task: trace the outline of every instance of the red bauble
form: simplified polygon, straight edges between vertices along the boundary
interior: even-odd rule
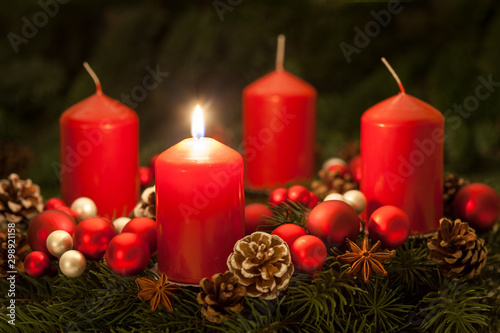
[[[322,240],[329,246],[335,246],[337,247],[344,243],[346,237],[352,239],[356,239],[360,226],[360,221],[357,213],[350,205],[345,202],[337,200],[332,200],[330,201],[324,201],[311,210],[307,220],[307,229],[310,234],[318,237]]]
[[[409,219],[404,211],[394,206],[387,205],[379,208],[373,212],[368,222],[367,226],[370,238],[374,241],[380,240],[384,248],[394,249],[400,246],[408,239],[410,232],[410,223]]]
[[[462,188],[457,194],[454,200],[453,205],[455,216],[465,222],[467,222],[474,228],[481,231],[484,231],[492,227],[498,220],[500,216],[500,198],[498,194],[494,189],[487,185],[479,183],[472,183]]]
[[[245,206],[245,234],[247,235],[251,234],[257,230],[259,226],[268,224],[266,218],[272,215],[272,211],[265,205],[261,203],[253,203]]]
[[[28,241],[32,250],[43,252],[51,257],[51,256],[46,246],[46,240],[50,233],[56,230],[62,230],[67,231],[71,236],[76,226],[76,222],[71,216],[56,209],[45,211],[36,216],[30,223],[28,229]]]
[[[308,206],[308,208],[313,208],[319,203],[319,199],[314,193],[310,192],[310,200]]]
[[[146,187],[152,182],[153,178],[153,173],[151,168],[150,167],[140,166],[138,170],[140,183],[142,187]]]
[[[290,249],[292,248],[292,245],[296,239],[307,234],[306,230],[298,225],[290,223],[286,223],[288,224],[283,224],[275,229],[271,234],[276,235],[280,237],[281,239],[287,243]]]
[[[157,225],[156,221],[150,218],[144,217],[137,217],[130,220],[125,226],[122,231],[122,233],[130,232],[135,234],[145,240],[149,247],[151,255],[155,253],[157,249]]]
[[[55,209],[61,206],[66,206],[65,202],[62,199],[58,198],[49,198],[45,203],[43,209],[44,211],[48,210]]]
[[[51,264],[49,257],[46,253],[39,251],[33,251],[26,256],[24,260],[24,267],[27,274],[33,277],[38,278],[44,276],[50,270]]]
[[[74,249],[79,251],[89,260],[100,260],[103,256],[110,241],[116,234],[112,224],[108,220],[98,217],[91,217],[84,220],[78,224],[74,231],[73,237]]]
[[[268,200],[270,204],[278,205],[287,200],[287,196],[288,190],[285,188],[277,188],[270,193]]]
[[[150,255],[149,245],[140,237],[133,233],[121,233],[113,238],[106,249],[105,258],[110,269],[115,273],[122,276],[133,276],[142,272],[148,266]]]
[[[310,193],[307,188],[301,185],[294,185],[288,189],[287,196],[288,200],[293,202],[302,204],[303,206],[307,207],[310,201]]]
[[[59,206],[56,208],[55,209],[63,212],[67,214],[76,220],[76,216],[75,212],[71,210],[71,208],[65,205],[61,206]]]
[[[296,239],[293,243],[291,250],[292,260],[295,266],[302,271],[312,273],[316,271],[322,267],[327,257],[327,250],[325,245],[322,240],[315,236],[311,235],[305,235]]]
[[[338,165],[333,165],[328,168],[328,170],[334,173],[338,173],[339,176],[343,176],[347,173],[347,169],[344,165],[336,164]]]
[[[353,177],[358,183],[361,182],[362,175],[361,162],[361,157],[358,155],[351,160],[349,164],[349,171]]]

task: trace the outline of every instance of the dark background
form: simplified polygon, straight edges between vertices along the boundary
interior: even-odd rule
[[[171,74],[135,108],[140,118],[140,163],[146,165],[151,157],[190,135],[190,116],[196,103],[202,104],[207,120],[207,135],[216,137],[234,148],[239,144],[241,132],[241,91],[247,85],[274,68],[277,35],[282,32],[287,36],[285,68],[314,85],[318,91],[317,147],[318,161],[331,157],[345,142],[359,138],[360,115],[370,106],[397,93],[398,87],[380,60],[384,55],[398,73],[408,93],[429,103],[444,112],[474,95],[480,76],[500,82],[499,56],[500,52],[500,3],[493,0],[468,1],[464,0],[409,1],[401,3],[402,12],[390,16],[385,27],[375,21],[375,13],[389,10],[386,1],[370,2],[311,0],[302,0],[130,1],[64,0],[44,24],[40,24],[33,36],[17,45],[17,53],[8,38],[14,34],[23,39],[23,26],[43,17],[43,4],[54,4],[55,0],[37,1],[1,1],[0,9],[0,179],[14,172],[39,184],[45,198],[58,194],[58,178],[50,163],[58,160],[59,143],[58,118],[66,108],[94,93],[95,86],[81,64],[87,60],[100,78],[105,94],[119,100],[142,82],[149,66]],[[456,128],[447,127],[448,138],[445,144],[446,168],[482,180],[496,177],[500,161],[500,86]],[[379,26],[348,62],[340,46],[342,42],[355,46],[356,31]]]

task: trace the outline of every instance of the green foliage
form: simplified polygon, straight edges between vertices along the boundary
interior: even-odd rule
[[[487,297],[483,290],[473,286],[461,283],[457,280],[445,280],[441,290],[429,293],[421,300],[422,306],[418,314],[422,321],[421,326],[424,331],[441,332],[445,333],[454,332],[478,332],[478,328],[486,326],[488,322],[488,318],[489,306],[480,301]]]
[[[293,202],[284,202],[278,205],[271,204],[269,207],[273,214],[266,218],[267,223],[259,228],[265,231],[271,231],[283,224],[295,224],[305,228],[307,220],[307,215],[310,210],[309,208],[305,207],[301,204]]]
[[[340,313],[345,314],[348,310],[346,309],[354,304],[354,294],[362,291],[352,283],[354,281],[345,275],[350,266],[342,265],[331,257],[329,257],[323,268],[326,269],[313,275],[302,273],[296,274],[296,278],[290,286],[285,303],[288,307],[293,308],[294,313],[300,318],[302,324],[308,322],[315,326],[327,326],[338,320],[336,315]]]
[[[427,290],[432,285],[439,273],[437,267],[433,263],[429,257],[429,251],[427,247],[427,238],[420,239],[418,238],[412,238],[396,249],[395,257],[388,262],[386,269],[390,278],[391,284],[394,288],[399,286],[405,290],[409,295],[419,294],[423,290]]]
[[[366,292],[357,294],[355,309],[356,313],[366,322],[371,324],[370,331],[375,332],[397,332],[403,329],[407,326],[407,317],[413,307],[402,303],[403,298],[400,288],[391,289],[387,280],[382,282],[380,278],[377,278],[374,284],[368,284],[364,286]]]

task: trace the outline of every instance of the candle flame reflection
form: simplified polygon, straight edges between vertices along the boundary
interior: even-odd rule
[[[205,133],[205,129],[203,113],[199,105],[197,105],[195,109],[192,117],[191,132],[193,138],[198,139],[203,138]]]

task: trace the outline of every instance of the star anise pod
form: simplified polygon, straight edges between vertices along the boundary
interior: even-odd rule
[[[352,276],[362,272],[365,283],[369,283],[369,278],[371,273],[383,276],[387,276],[387,273],[382,264],[395,256],[394,251],[388,252],[379,252],[382,243],[378,240],[369,250],[369,243],[368,236],[365,234],[363,241],[362,248],[348,238],[346,239],[350,252],[342,255],[337,256],[337,260],[346,264],[351,264],[351,268],[347,271],[347,275]]]
[[[172,312],[173,308],[171,303],[171,299],[175,297],[173,293],[179,288],[179,286],[171,283],[167,283],[168,279],[165,274],[161,274],[158,280],[147,277],[140,278],[136,278],[136,283],[139,290],[138,297],[141,300],[151,300],[151,310],[154,312],[160,303],[168,312]]]

